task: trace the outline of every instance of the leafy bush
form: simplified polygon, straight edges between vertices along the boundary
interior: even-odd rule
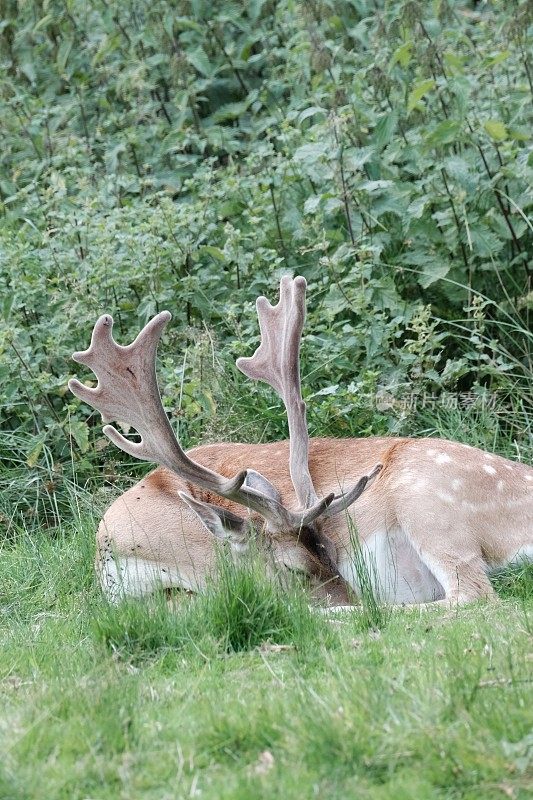
[[[235,356],[252,351],[258,332],[251,303],[260,292],[273,298],[281,272],[305,274],[311,286],[303,368],[313,430],[340,435],[410,430],[422,399],[466,392],[478,403],[491,396],[512,438],[530,447],[532,337],[530,325],[533,227],[528,216],[533,202],[531,7],[525,0],[482,4],[406,1],[273,3],[137,2],[130,6],[76,0],[20,3],[10,0],[3,18],[1,111],[4,126],[1,166],[0,374],[5,452],[17,437],[16,455],[37,477],[41,502],[18,510],[56,522],[58,500],[72,462],[82,482],[99,467],[113,481],[118,454],[105,449],[98,420],[69,395],[70,353],[87,345],[91,324],[104,309],[114,312],[119,340],[125,342],[158,309],[169,306],[175,318],[163,345],[161,366],[167,406],[186,444],[222,430],[228,438],[284,436],[284,425],[265,388],[244,386],[232,366]],[[11,460],[3,468],[3,485],[10,484]],[[265,423],[257,432],[257,408],[265,410]]]

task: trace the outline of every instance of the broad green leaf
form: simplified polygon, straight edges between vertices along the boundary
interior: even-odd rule
[[[439,253],[433,252],[429,252],[425,249],[416,249],[414,248],[401,258],[401,263],[405,264],[412,268],[417,278],[418,283],[424,288],[428,287],[433,283],[447,275],[452,265],[450,261],[440,257]]]
[[[39,31],[46,27],[52,22],[53,22],[54,18],[52,14],[47,14],[37,22],[34,28],[34,33]]]
[[[484,123],[484,128],[491,138],[497,141],[504,141],[507,137],[507,130],[505,124],[499,120],[492,119],[488,120]]]
[[[60,73],[64,73],[68,59],[71,51],[74,44],[74,39],[72,36],[71,38],[63,39],[59,47],[56,60],[57,66]]]
[[[444,54],[444,59],[447,66],[451,67],[454,73],[454,74],[461,73],[464,67],[463,61],[463,57],[456,53],[447,50]]]
[[[319,114],[325,114],[327,113],[325,109],[321,107],[316,106],[312,106],[302,111],[298,116],[298,122],[300,123],[312,116]]]
[[[102,37],[100,44],[92,60],[91,65],[92,69],[96,67],[102,62],[112,53],[119,48],[121,41],[120,33],[116,33],[113,35],[109,35]]]
[[[248,100],[245,101],[225,104],[219,107],[212,116],[212,120],[218,123],[236,119],[248,111]]]
[[[9,291],[4,294],[2,301],[2,305],[3,317],[7,321],[10,315],[11,310],[16,296],[14,291]]]
[[[451,262],[437,259],[428,259],[420,269],[417,275],[417,280],[422,288],[427,288],[437,281],[445,277],[451,268]]]
[[[343,151],[343,159],[346,167],[355,171],[359,170],[375,156],[375,151],[374,147],[363,147],[359,148],[351,147]]]
[[[105,159],[107,168],[110,173],[114,173],[117,171],[119,163],[120,155],[125,152],[126,146],[124,142],[120,142],[108,150],[105,155]]]
[[[205,0],[191,0],[191,8],[195,17],[202,19],[205,17],[206,11],[206,4]]]
[[[324,204],[324,212],[327,214],[334,214],[340,210],[344,210],[344,204],[343,200],[339,197],[329,197]]]
[[[87,424],[82,420],[71,419],[70,424],[70,433],[82,454],[83,453],[87,452],[89,444],[89,429]]]
[[[31,83],[34,84],[36,80],[36,75],[35,68],[33,62],[29,61],[26,61],[20,65],[20,69],[22,73],[26,76]]]
[[[461,124],[459,121],[451,119],[447,119],[438,124],[425,138],[426,144],[432,147],[436,147],[451,143],[456,140],[461,129]]]
[[[474,251],[479,255],[484,257],[497,255],[501,250],[504,243],[486,226],[478,223],[476,226],[470,226],[470,237]]]
[[[401,67],[406,68],[409,64],[411,59],[411,55],[413,46],[413,42],[409,40],[397,48],[393,54],[389,66],[390,68],[397,63],[399,63]]]
[[[187,53],[187,58],[189,62],[198,72],[207,77],[211,75],[213,71],[213,67],[210,62],[208,57],[204,50],[200,47],[195,50]]]
[[[509,130],[509,134],[511,138],[512,138],[516,141],[522,142],[527,141],[531,138],[531,132],[524,128],[513,127]]]
[[[26,459],[26,463],[29,468],[34,467],[38,460],[41,453],[43,449],[46,438],[46,434],[40,434],[35,438],[31,449]]]
[[[452,176],[456,178],[462,182],[466,183],[470,177],[469,166],[464,159],[457,156],[450,156],[443,161],[447,172]]]
[[[410,112],[414,109],[419,107],[420,102],[423,97],[435,88],[435,81],[432,79],[427,79],[416,83],[410,92],[408,97],[407,108],[408,112]]]
[[[157,53],[145,59],[146,64],[152,67],[156,67],[168,63],[168,56],[162,53]]]
[[[265,4],[266,0],[248,0],[247,7],[247,12],[252,22],[256,23],[261,14],[262,9],[264,4]]]
[[[218,261],[223,263],[227,260],[225,255],[223,251],[219,248],[215,246],[211,245],[206,245],[199,248],[199,253],[206,253]]]
[[[381,149],[387,145],[391,140],[396,129],[398,118],[397,112],[391,111],[382,116],[376,125],[371,139],[378,149]]]
[[[378,192],[391,187],[394,186],[394,182],[389,180],[378,180],[374,181],[364,181],[357,185],[356,189],[359,191],[365,191],[371,193]]]
[[[298,148],[294,153],[293,158],[296,163],[313,163],[317,161],[322,157],[331,151],[331,146],[326,142],[319,142],[313,143],[306,144]]]
[[[511,50],[503,50],[503,51],[492,54],[494,55],[487,56],[484,58],[482,63],[483,67],[492,67],[497,65],[501,63],[509,58],[511,54]]]
[[[408,207],[407,212],[409,218],[420,219],[422,216],[426,206],[429,201],[429,196],[422,196],[415,199],[410,203]]]
[[[175,26],[179,30],[193,30],[201,33],[203,30],[202,26],[199,23],[188,17],[178,16],[173,17],[173,28]],[[170,16],[172,17],[172,13]],[[168,22],[167,27],[168,29]]]
[[[319,195],[312,195],[307,198],[304,204],[304,213],[309,214],[316,212],[320,204],[322,197]]]

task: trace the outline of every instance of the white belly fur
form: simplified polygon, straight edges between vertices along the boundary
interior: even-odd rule
[[[432,573],[421,560],[401,530],[397,528],[387,532],[383,531],[377,532],[360,544],[356,540],[352,546],[352,554],[346,554],[339,564],[339,572],[352,587],[359,597],[365,592],[365,585],[371,588],[374,597],[379,601],[394,604],[408,604],[428,602],[444,598],[443,588]]]

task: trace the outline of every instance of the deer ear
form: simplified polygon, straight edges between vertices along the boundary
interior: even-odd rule
[[[244,486],[257,491],[271,499],[281,503],[281,497],[278,491],[269,480],[260,473],[248,468],[246,471],[246,477],[244,482]]]
[[[249,527],[247,521],[242,517],[222,507],[200,501],[185,493],[180,491],[179,496],[197,516],[206,528],[220,541],[229,541],[231,545],[241,550],[247,546],[249,535]]]

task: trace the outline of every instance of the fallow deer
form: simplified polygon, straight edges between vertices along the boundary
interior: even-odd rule
[[[315,594],[336,604],[347,604],[360,590],[361,560],[378,598],[392,604],[440,602],[463,603],[494,595],[488,576],[490,571],[519,559],[533,557],[533,468],[475,448],[447,440],[403,438],[309,439],[300,382],[299,353],[305,314],[305,278],[281,279],[279,303],[273,307],[263,296],[256,301],[262,341],[252,358],[238,358],[237,367],[250,378],[267,382],[282,398],[288,415],[289,441],[260,444],[223,443],[200,446],[185,454],[176,438],[162,406],[155,371],[157,343],[171,315],[163,311],[147,324],[131,345],[119,346],[112,337],[112,316],[104,315],[96,322],[89,350],[73,354],[74,360],[91,368],[99,382],[93,389],[74,379],[68,383],[73,394],[99,411],[105,422],[118,421],[131,425],[141,436],[139,443],[125,437],[109,424],[103,430],[112,442],[131,456],[156,463],[160,466],[117,499],[106,512],[98,530],[96,567],[104,590],[110,598],[148,593],[158,585],[200,590],[214,565],[214,538],[229,541],[236,557],[245,552],[252,537],[264,551],[271,567],[301,570],[309,576]]]

